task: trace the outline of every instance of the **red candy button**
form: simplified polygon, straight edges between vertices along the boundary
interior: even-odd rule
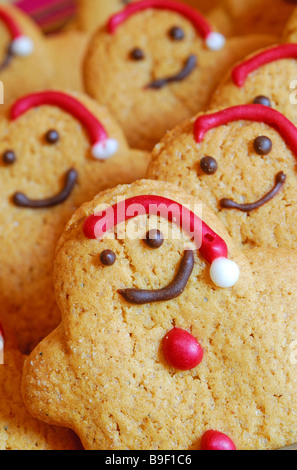
[[[195,368],[202,361],[203,357],[203,351],[200,345],[197,340],[191,334],[184,330],[177,328],[173,328],[165,337],[163,343],[163,349],[165,357],[168,363],[173,367],[179,370],[189,370]]]
[[[226,451],[236,450],[235,444],[233,442],[229,437],[224,434],[217,431],[211,430],[205,433],[202,438],[201,443],[201,450],[228,450]]]

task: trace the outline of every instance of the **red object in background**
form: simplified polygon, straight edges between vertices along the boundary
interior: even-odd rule
[[[34,19],[45,33],[49,33],[57,31],[67,24],[73,17],[76,11],[76,5],[75,0],[17,0],[14,4]]]

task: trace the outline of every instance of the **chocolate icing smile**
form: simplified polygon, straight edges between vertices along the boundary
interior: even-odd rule
[[[122,295],[127,302],[140,305],[155,302],[166,301],[171,300],[181,295],[185,288],[192,273],[194,266],[194,252],[190,250],[186,250],[181,261],[177,275],[172,282],[162,289],[156,290],[125,289],[117,291]]]
[[[243,212],[250,212],[262,206],[274,198],[282,188],[286,180],[286,176],[282,171],[276,175],[275,181],[275,185],[271,191],[269,192],[262,198],[258,201],[250,204],[238,204],[230,199],[222,199],[220,202],[220,206],[225,209],[237,209]]]
[[[76,170],[70,169],[66,174],[65,183],[64,187],[61,192],[54,196],[50,198],[41,200],[34,200],[30,199],[24,194],[19,192],[14,194],[13,199],[14,204],[20,207],[27,208],[35,209],[44,208],[49,208],[60,204],[66,200],[70,195],[78,178],[78,174]]]
[[[170,77],[165,78],[156,80],[150,83],[147,87],[148,88],[160,89],[170,83],[175,82],[181,81],[188,77],[192,72],[195,68],[197,64],[197,57],[194,55],[190,55],[187,60],[186,63],[185,67],[177,74]]]

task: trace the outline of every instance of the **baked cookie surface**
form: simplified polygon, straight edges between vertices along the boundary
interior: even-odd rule
[[[52,58],[53,68],[53,72],[51,80],[51,88],[68,91],[68,90],[80,92],[84,92],[82,66],[85,52],[89,39],[89,34],[80,31],[72,30],[70,31],[58,33],[47,38],[47,47]]]
[[[35,23],[25,14],[14,6],[0,4],[0,81],[2,82],[4,91],[4,101],[7,103],[23,95],[39,89],[45,88],[51,85],[53,64],[47,50],[45,38]]]
[[[48,91],[26,96],[12,105],[2,109],[0,154],[1,218],[0,238],[1,242],[1,296],[0,304],[1,314],[16,332],[21,349],[24,353],[29,349],[54,327],[59,323],[60,316],[54,300],[52,282],[52,268],[55,246],[67,220],[81,203],[93,197],[99,190],[116,185],[123,181],[129,183],[145,174],[149,158],[148,154],[129,148],[121,131],[108,112],[99,106],[86,96],[57,91]],[[111,144],[111,148],[105,148],[105,144]],[[100,154],[102,158],[111,157],[100,161]]]
[[[4,360],[4,364],[0,364],[0,450],[81,450],[81,445],[78,438],[69,430],[48,425],[32,417],[25,408],[21,395],[21,381],[23,365],[25,358],[17,349],[15,342],[11,337],[6,328],[4,328],[5,347]]]
[[[296,185],[296,126],[278,111],[266,106],[252,104],[225,108],[196,116],[169,132],[155,148],[148,172],[148,178],[172,182],[205,202],[218,215],[234,241],[241,247],[268,246],[294,249],[296,245],[295,203]]]
[[[211,93],[224,72],[244,55],[260,47],[271,44],[271,37],[253,35],[240,38],[230,38],[225,43],[221,35],[213,31],[205,18],[197,11],[179,2],[153,1],[142,0],[131,4],[110,19],[107,25],[97,30],[89,44],[84,63],[84,80],[86,92],[100,103],[108,107],[123,129],[130,145],[137,148],[151,149],[169,129],[206,107]]]
[[[55,284],[57,299],[62,315],[62,324],[38,345],[25,364],[22,388],[24,400],[32,414],[50,423],[67,425],[78,433],[86,449],[136,449],[157,450],[200,449],[205,431],[216,430],[229,437],[238,449],[272,449],[296,440],[295,410],[297,405],[294,391],[296,378],[294,367],[288,359],[291,334],[297,319],[288,295],[286,313],[282,316],[277,305],[269,300],[270,286],[262,293],[266,279],[260,272],[269,268],[264,262],[260,269],[261,256],[254,256],[252,263],[236,248],[214,215],[196,199],[166,183],[146,180],[105,192],[80,208],[67,226],[58,246],[55,267]],[[194,226],[202,236],[200,248],[181,235],[181,222],[176,219],[177,212],[172,207],[171,220],[164,209],[168,204],[183,210],[184,224],[190,211]],[[223,249],[225,255],[220,280],[216,279],[215,262]],[[99,236],[103,229],[103,220],[110,229],[116,221],[116,236]],[[161,217],[157,216],[158,211],[142,212],[148,201],[159,203]],[[279,313],[273,339],[267,336],[268,325],[275,320],[276,309]],[[192,337],[182,342],[182,348],[177,355],[172,334],[179,337]],[[273,289],[280,285],[289,287],[285,272],[281,270],[282,281],[277,276]],[[172,237],[147,236],[148,229],[167,234],[169,225]],[[200,345],[199,356],[190,354],[187,345],[194,341],[194,351]],[[173,298],[172,287],[182,280],[183,285]],[[263,258],[272,268],[274,260],[264,253]],[[57,395],[64,402],[63,408],[58,404]],[[229,287],[221,286],[228,276]],[[116,218],[109,208],[118,209]],[[123,201],[128,212],[121,213]],[[195,224],[201,215],[203,225]],[[278,422],[283,424],[280,432]]]
[[[258,103],[277,109],[294,123],[297,124],[296,103],[296,85],[297,63],[297,44],[287,42],[286,43],[274,45],[251,54],[242,61],[236,64],[222,81],[217,86],[210,100],[209,108],[227,107],[236,105]]]

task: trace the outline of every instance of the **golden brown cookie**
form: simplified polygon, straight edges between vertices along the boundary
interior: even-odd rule
[[[15,342],[8,329],[4,328],[5,345],[4,364],[0,365],[0,450],[81,450],[81,445],[78,438],[74,435],[72,431],[66,429],[50,426],[32,417],[25,408],[21,395],[21,381],[23,365],[25,358],[17,349]]]
[[[86,91],[100,103],[108,107],[122,127],[130,144],[138,148],[151,149],[169,129],[203,109],[207,104],[211,93],[224,72],[234,63],[247,53],[264,46],[271,44],[271,38],[263,35],[228,39],[225,43],[221,35],[213,31],[204,17],[188,6],[175,1],[143,0],[129,5],[109,21],[107,26],[100,29],[96,32],[89,44],[84,65],[84,78]]]
[[[259,246],[281,247],[294,249],[297,241],[297,233],[295,221],[296,205],[296,172],[297,140],[296,127],[278,111],[263,105],[251,104],[216,110],[196,116],[168,133],[154,149],[152,161],[147,177],[174,183],[205,202],[219,217],[236,243],[240,246],[248,247]]]
[[[26,15],[15,7],[6,5],[0,5],[0,81],[2,82],[4,90],[4,101],[7,103],[23,94],[47,87],[51,84],[52,70],[52,64],[46,46],[46,42],[41,32],[36,24]]]
[[[26,351],[59,323],[60,316],[54,300],[52,284],[52,265],[56,243],[68,219],[81,203],[93,197],[99,191],[124,182],[129,183],[145,174],[149,158],[147,153],[129,148],[121,131],[108,112],[85,95],[53,91],[48,91],[25,96],[12,105],[2,109],[0,124],[0,155],[1,217],[0,242],[1,246],[0,303],[1,314],[15,330],[22,352]]]
[[[49,423],[67,425],[78,433],[86,449],[133,450],[178,450],[208,448],[215,432],[215,440],[236,449],[273,449],[296,441],[297,429],[294,417],[297,407],[295,390],[296,368],[290,360],[290,344],[295,338],[296,319],[295,304],[295,254],[280,255],[280,262],[275,254],[256,255],[249,261],[234,245],[215,215],[198,200],[181,191],[174,185],[146,180],[106,191],[79,209],[68,224],[57,247],[55,266],[55,286],[57,299],[62,315],[62,324],[37,346],[25,363],[22,390],[26,406],[33,415]],[[275,264],[278,276],[262,291]],[[284,294],[285,312],[280,313]],[[279,269],[284,263],[290,266],[288,270]],[[274,335],[267,335],[271,323]],[[63,409],[58,402],[57,395],[64,402]],[[277,292],[270,298],[270,288]]]
[[[278,44],[255,52],[250,55],[240,62],[233,66],[226,76],[219,84],[216,88],[210,100],[208,107],[210,109],[215,109],[219,107],[227,107],[242,104],[260,103],[278,110],[297,125],[296,89],[297,63],[297,45],[292,43],[286,42],[287,43]]]

